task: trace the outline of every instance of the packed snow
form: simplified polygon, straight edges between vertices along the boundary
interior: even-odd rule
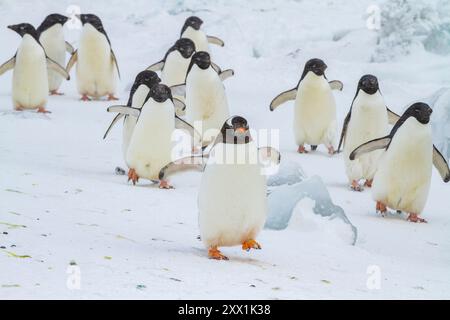
[[[432,95],[450,83],[450,59],[440,50],[429,50],[430,43],[417,41],[406,52],[396,49],[395,57],[375,60],[384,33],[367,28],[368,8],[374,3],[370,0],[284,1],[279,0],[243,1],[128,1],[41,1],[38,7],[34,1],[0,0],[0,13],[2,17],[0,61],[7,61],[15,52],[21,38],[5,26],[27,21],[37,26],[48,13],[72,13],[75,4],[85,13],[91,12],[101,16],[121,68],[119,99],[126,104],[129,88],[136,74],[161,58],[178,37],[185,19],[192,14],[204,19],[207,33],[224,39],[225,47],[212,47],[213,60],[224,69],[233,68],[236,75],[225,82],[231,113],[245,116],[253,129],[279,129],[282,161],[298,163],[308,177],[319,176],[328,190],[332,204],[341,208],[358,232],[356,244],[349,242],[348,224],[339,219],[324,222],[322,217],[314,214],[315,199],[304,198],[296,206],[288,227],[282,230],[263,230],[257,240],[264,249],[245,253],[240,247],[222,248],[230,261],[208,260],[206,249],[198,238],[197,193],[201,174],[192,172],[172,177],[175,190],[160,190],[149,182],[141,181],[136,187],[127,182],[126,176],[114,174],[116,166],[126,168],[122,158],[120,125],[114,128],[107,140],[101,139],[112,118],[106,111],[108,101],[80,102],[74,75],[60,89],[66,95],[49,98],[49,115],[12,111],[10,72],[0,77],[0,296],[4,299],[22,298],[103,299],[121,298],[152,299],[179,298],[290,299],[321,298],[380,299],[385,298],[408,299],[450,298],[450,189],[434,169],[429,197],[423,216],[429,224],[406,223],[405,216],[394,212],[384,218],[377,216],[369,188],[358,194],[349,190],[342,155],[330,157],[323,147],[307,155],[297,154],[292,129],[293,103],[287,103],[271,113],[268,104],[278,93],[296,86],[305,62],[312,57],[322,58],[328,64],[327,79],[340,79],[344,84],[344,92],[335,92],[340,127],[356,91],[357,80],[365,73],[377,75],[387,105],[399,113],[410,103]],[[80,31],[66,26],[66,37],[76,48]],[[440,32],[446,32],[445,23],[439,23]],[[443,3],[435,0],[434,11]],[[376,2],[382,11],[384,2]]]

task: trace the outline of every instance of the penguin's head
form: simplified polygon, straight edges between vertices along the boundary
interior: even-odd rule
[[[174,49],[178,51],[185,59],[190,58],[195,51],[195,46],[194,42],[190,39],[186,38],[182,38],[178,40],[177,40],[174,46]]]
[[[142,84],[146,85],[148,88],[152,88],[155,85],[161,82],[161,80],[155,71],[145,70],[141,72],[136,76],[135,82],[138,86]]]
[[[222,135],[224,143],[229,143],[240,144],[247,143],[251,141],[251,136],[248,123],[246,119],[240,116],[233,116],[226,120],[221,130]]]
[[[149,96],[151,98],[157,102],[162,103],[169,99],[172,100],[172,96],[171,91],[169,87],[163,84],[156,84],[150,89]]]
[[[208,69],[211,64],[210,54],[204,51],[199,51],[194,54],[191,61],[191,64],[195,64],[196,65],[203,70],[204,70]]]
[[[54,13],[56,14],[51,14],[46,17],[42,24],[40,28],[42,28],[45,30],[53,26],[54,25],[59,24],[63,25],[67,22],[69,18],[63,15]]]
[[[415,103],[408,108],[405,112],[405,114],[406,118],[410,117],[414,117],[416,120],[422,124],[427,124],[429,123],[432,112],[432,110],[430,106],[425,103],[421,102],[417,102],[419,103]]]
[[[36,30],[31,24],[27,23],[20,23],[22,24],[10,25],[9,24],[8,28],[16,32],[22,37],[28,34],[34,37],[35,38],[37,38],[37,32]]]
[[[379,86],[377,78],[372,75],[369,74],[362,76],[358,84],[358,89],[362,90],[366,93],[370,95],[374,94],[379,90]]]
[[[326,68],[327,70],[327,65],[325,64],[323,60],[316,58],[312,59],[310,59],[310,60],[306,62],[304,70],[304,75],[311,71],[312,72],[316,75],[319,76],[323,76],[325,73]]]
[[[199,17],[195,16],[190,16],[192,17],[187,18],[183,27],[183,32],[188,28],[186,27],[191,27],[196,30],[199,30],[203,22]]]
[[[89,24],[96,28],[97,30],[99,29],[103,29],[103,26],[101,20],[97,15],[93,14],[79,14],[81,15],[77,15],[77,16],[80,20],[82,23],[82,25]]]

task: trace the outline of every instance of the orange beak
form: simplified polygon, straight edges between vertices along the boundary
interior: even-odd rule
[[[238,128],[235,130],[239,133],[245,133],[247,130],[245,128],[241,127],[239,128]]]

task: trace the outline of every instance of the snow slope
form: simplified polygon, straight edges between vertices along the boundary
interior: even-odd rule
[[[118,1],[76,1],[83,12],[95,12],[102,18],[120,65],[122,74],[119,96],[123,102],[128,98],[127,88],[137,72],[163,57],[166,50],[176,39],[186,16],[195,14],[201,17],[209,34],[221,37],[226,43],[225,48],[213,48],[213,57],[220,66],[235,69],[236,75],[225,83],[232,112],[246,117],[254,128],[278,128],[283,159],[298,161],[309,175],[319,174],[329,189],[334,203],[342,207],[358,231],[358,242],[354,247],[339,241],[319,228],[305,226],[303,216],[308,216],[308,204],[300,203],[290,226],[284,231],[263,231],[259,238],[264,250],[247,253],[238,248],[223,248],[231,261],[221,262],[209,260],[198,236],[196,200],[200,174],[190,172],[173,178],[175,190],[160,190],[144,181],[135,187],[128,184],[125,177],[114,175],[114,167],[124,165],[121,155],[121,130],[117,126],[105,142],[101,138],[112,117],[104,111],[109,104],[105,101],[82,103],[76,91],[75,77],[60,88],[66,96],[50,97],[48,108],[53,112],[49,115],[11,112],[11,72],[0,77],[0,248],[0,294],[0,298],[61,298],[65,299],[108,298],[210,298],[273,299],[334,298],[369,299],[392,298],[450,298],[450,216],[449,207],[450,185],[445,185],[434,171],[429,199],[423,216],[429,220],[429,224],[413,224],[394,214],[384,219],[376,215],[369,191],[354,193],[347,188],[342,155],[330,158],[322,147],[315,154],[297,155],[292,132],[292,104],[288,104],[271,113],[268,106],[273,96],[297,84],[306,59],[321,56],[328,65],[327,77],[344,81],[344,91],[336,94],[340,126],[352,100],[359,77],[367,72],[379,76],[381,88],[389,106],[399,113],[410,102],[427,96],[450,82],[450,59],[420,50],[391,63],[369,63],[375,47],[376,35],[365,28],[365,11],[372,1],[274,1],[133,1],[123,5]],[[50,12],[64,13],[70,1],[41,1],[38,7],[35,1],[0,0],[0,13],[2,17],[0,61],[5,61],[13,55],[20,40],[6,25],[28,21],[36,25]],[[372,266],[380,271],[380,288],[366,286]],[[81,289],[74,289],[66,283],[73,278],[69,273],[78,268],[81,273]],[[68,40],[77,46],[79,30],[66,30]]]

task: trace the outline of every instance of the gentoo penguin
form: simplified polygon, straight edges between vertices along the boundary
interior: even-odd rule
[[[372,182],[382,151],[380,150],[366,154],[354,161],[349,160],[350,153],[357,147],[363,143],[388,134],[388,123],[395,124],[398,116],[386,107],[384,100],[379,88],[378,79],[372,75],[363,75],[359,81],[356,93],[343,125],[337,153],[344,142],[344,160],[347,174],[352,190],[358,191],[362,191],[363,187],[359,185],[359,180],[365,179],[365,186],[371,187]]]
[[[48,68],[57,72],[69,81],[70,77],[64,68],[47,56],[39,41],[37,32],[33,26],[27,23],[20,24],[8,26],[8,28],[18,33],[22,38],[21,43],[15,55],[9,60],[0,66],[0,75],[13,68],[13,80],[12,97],[15,110],[34,109],[43,113],[50,112],[45,109],[47,103],[48,93]]]
[[[171,161],[173,143],[172,139],[172,135],[175,129],[184,129],[193,135],[195,130],[175,114],[175,108],[170,88],[162,84],[155,84],[151,88],[147,97],[141,109],[127,106],[113,106],[108,108],[108,112],[116,112],[135,117],[137,120],[131,134],[128,147],[126,149],[126,162],[129,168],[128,177],[134,185],[138,182],[139,178],[145,178],[154,181],[160,181],[159,187],[166,189],[172,188],[165,179],[158,180],[159,173],[162,167]]]
[[[219,247],[241,245],[243,250],[261,249],[260,244],[255,240],[265,223],[267,212],[266,179],[262,171],[262,163],[278,165],[281,156],[278,151],[270,147],[258,148],[256,144],[252,139],[247,121],[238,115],[228,119],[224,124],[212,147],[210,153],[206,156],[192,156],[175,161],[165,166],[160,173],[160,179],[165,179],[174,172],[190,169],[204,170],[199,189],[198,201],[199,217],[199,223],[201,238],[208,250],[209,258],[220,260],[228,260],[228,258],[219,251]]]
[[[399,119],[388,136],[369,141],[355,149],[350,155],[351,160],[357,159],[366,153],[378,150],[384,150],[374,177],[372,189],[373,199],[377,202],[376,207],[377,212],[385,215],[387,207],[409,213],[407,220],[414,222],[427,222],[419,217],[425,206],[429,191],[433,164],[438,170],[445,183],[450,181],[450,172],[447,162],[432,143],[431,127],[429,123],[432,110],[427,104],[419,102],[411,105]]]
[[[222,47],[224,46],[224,42],[220,39],[216,37],[212,36],[208,36],[200,29],[203,23],[203,22],[200,18],[195,16],[190,16],[192,17],[187,18],[182,28],[181,33],[181,38],[187,38],[191,39],[195,43],[196,51],[204,51],[209,52],[209,43],[221,46]]]
[[[318,145],[323,144],[327,147],[330,155],[335,153],[334,147],[337,129],[335,100],[331,90],[335,89],[342,90],[343,86],[341,82],[336,80],[329,82],[324,74],[327,66],[321,59],[311,59],[306,64],[300,80],[296,88],[283,92],[273,99],[270,105],[270,110],[272,111],[283,103],[289,100],[295,100],[294,125],[294,131],[299,153],[308,153],[304,145],[309,143],[314,151]]]
[[[63,27],[69,18],[59,14],[49,14],[37,29],[39,40],[45,51],[48,57],[55,61],[62,66],[65,66],[66,51],[71,54],[74,54],[74,49],[71,44],[64,40],[64,34]],[[58,91],[63,79],[55,71],[49,70],[48,75],[49,90],[51,95],[61,95]]]
[[[189,66],[192,56],[195,52],[195,43],[191,40],[186,38],[182,38],[177,40],[175,44],[168,50],[163,59],[147,68],[147,70],[157,71],[161,70],[161,78],[163,83],[170,87],[181,84],[185,82],[187,70]]]
[[[109,101],[114,100],[118,100],[114,95],[116,88],[117,76],[120,76],[117,60],[111,47],[111,43],[99,17],[93,14],[79,14],[83,27],[78,50],[76,50],[69,61],[66,69],[69,73],[75,63],[77,63],[76,71],[78,91],[82,96],[81,100],[88,101],[92,97],[97,99],[106,95]]]

